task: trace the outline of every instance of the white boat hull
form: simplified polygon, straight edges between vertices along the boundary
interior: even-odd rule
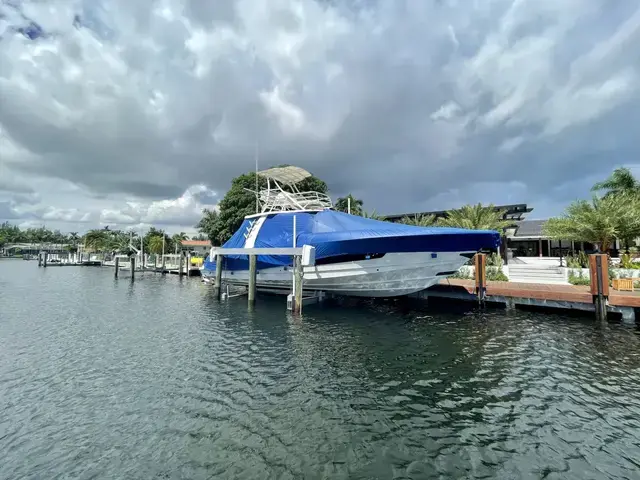
[[[320,265],[312,267],[304,267],[304,291],[320,291],[348,296],[371,297],[390,297],[406,295],[426,289],[455,272],[469,260],[461,254],[474,252],[439,252],[435,255],[428,251],[418,253],[389,253],[381,258],[366,260]],[[290,267],[278,267],[259,270],[256,279],[256,288],[260,291],[269,291],[275,293],[290,293],[292,286],[292,272]],[[240,271],[223,271],[223,281],[232,285],[246,286],[248,282],[248,270]],[[204,281],[211,281],[215,275],[214,271],[201,270]]]

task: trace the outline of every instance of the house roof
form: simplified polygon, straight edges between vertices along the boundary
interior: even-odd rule
[[[511,204],[507,205],[494,206],[495,211],[504,210],[505,212],[504,219],[509,220],[520,220],[525,214],[529,213],[534,209],[526,204]],[[437,218],[446,216],[449,210],[443,210],[441,211],[435,211],[411,213],[389,215],[383,216],[383,219],[389,221],[395,221],[400,220],[406,216],[409,217],[414,217],[418,215],[433,215]]]
[[[182,246],[195,246],[210,247],[212,243],[208,240],[185,240],[181,242]]]
[[[516,238],[515,239],[524,237],[529,238],[545,238],[542,231],[543,227],[547,220],[545,219],[538,219],[536,220],[522,220],[517,222],[517,229],[515,233],[512,238]]]

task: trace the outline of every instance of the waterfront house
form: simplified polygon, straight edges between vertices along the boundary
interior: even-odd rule
[[[212,245],[209,240],[183,240],[181,243],[181,251],[186,253],[189,252],[193,256],[204,257],[208,254],[210,250]]]
[[[543,233],[543,227],[547,219],[525,219],[525,215],[530,214],[534,209],[526,204],[511,204],[507,205],[499,205],[494,207],[496,211],[504,211],[503,219],[513,221],[512,225],[505,230],[501,250],[501,255],[507,264],[512,257],[563,257],[572,252],[582,251],[589,252],[594,251],[594,245],[587,242],[574,242],[570,240],[556,240],[546,237]],[[433,215],[436,219],[446,217],[447,210],[433,211],[391,215],[383,217],[385,220],[394,222],[401,221],[404,217],[409,217]],[[620,247],[620,242],[616,241],[614,246],[617,251]]]

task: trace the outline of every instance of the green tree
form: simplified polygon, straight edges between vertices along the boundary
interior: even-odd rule
[[[85,248],[89,248],[96,251],[100,251],[104,250],[108,247],[109,235],[108,231],[103,229],[94,229],[90,230],[84,235],[83,240]]]
[[[162,253],[162,240],[164,236],[164,252],[167,253],[173,252],[174,246],[172,239],[168,236],[164,230],[156,229],[155,227],[151,227],[143,237],[144,248],[145,252],[158,253]],[[151,247],[151,240],[157,236],[160,240],[160,251],[154,251]],[[136,246],[138,249],[139,247],[137,244]]]
[[[504,220],[505,210],[496,210],[493,204],[485,206],[479,203],[475,205],[466,205],[459,209],[448,211],[446,217],[438,219],[437,226],[462,228],[476,230],[494,230],[500,232],[514,223],[508,220]]]
[[[349,212],[349,199],[350,201],[350,213],[353,215],[363,215],[363,200],[355,198],[352,194],[348,194],[347,196],[338,198],[334,206],[335,210],[347,213]]]
[[[365,218],[367,218],[375,220],[384,221],[384,217],[377,214],[378,213],[374,210],[370,212],[362,211],[360,215]]]
[[[403,217],[401,223],[409,225],[419,226],[423,227],[434,226],[436,222],[436,218],[435,215],[429,214],[417,214],[412,217],[408,216]]]
[[[619,167],[614,170],[610,177],[603,181],[595,184],[592,188],[593,192],[605,190],[606,191],[604,196],[607,197],[619,194],[640,194],[640,182],[637,181],[629,169],[625,167]]]
[[[204,208],[202,212],[202,217],[196,226],[201,235],[204,236],[210,240],[214,246],[219,246],[218,233],[219,228],[218,223],[219,216],[218,211]]]
[[[123,254],[132,254],[131,245],[133,243],[134,247],[137,243],[139,248],[139,238],[128,233],[124,232],[120,230],[109,231],[109,237],[106,243],[106,250],[112,251]]]
[[[78,248],[79,237],[78,232],[70,232],[67,238],[69,244],[68,250],[71,252],[76,252]]]
[[[187,236],[185,232],[180,232],[173,235],[172,234],[171,240],[175,253],[179,252],[178,251],[181,247],[182,246],[182,242],[189,239],[188,234]]]
[[[180,232],[175,234],[171,237],[173,242],[175,246],[175,244],[181,245],[181,242],[189,239],[188,235],[184,232]]]
[[[616,238],[633,238],[640,235],[640,202],[636,194],[624,193],[619,193],[601,198],[594,196],[591,202],[584,200],[575,201],[568,206],[563,216],[549,219],[542,228],[545,235],[555,239],[579,241],[584,241],[597,244],[602,252],[607,252]]]
[[[256,172],[251,172],[237,177],[232,180],[231,187],[219,204],[219,212],[214,222],[205,223],[198,227],[202,233],[206,233],[214,245],[222,245],[236,232],[241,225],[245,216],[256,213],[256,195],[251,190],[255,190],[256,184]],[[314,176],[310,176],[296,185],[299,191],[314,191],[326,194],[328,189],[325,182]],[[258,176],[258,189],[266,188],[267,182],[265,178]],[[202,212],[204,216],[213,214]],[[288,186],[283,189],[289,190]],[[280,167],[288,165],[277,165]]]
[[[162,235],[154,235],[149,237],[148,246],[148,252],[155,254],[162,254],[163,250],[163,239]],[[166,240],[164,245],[166,253]]]

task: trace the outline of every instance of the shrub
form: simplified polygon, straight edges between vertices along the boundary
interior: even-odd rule
[[[459,270],[454,274],[450,276],[449,277],[449,278],[462,279],[473,279],[473,277],[468,270],[464,269],[466,270]]]
[[[488,281],[500,281],[507,282],[510,280],[509,279],[503,272],[500,267],[488,267],[486,272],[486,276]]]
[[[589,276],[585,276],[582,272],[578,272],[577,275],[574,271],[570,271],[569,273],[569,277],[568,279],[570,284],[575,285],[590,285],[590,278]]]
[[[632,261],[635,259],[631,256],[633,255],[627,254],[625,253],[620,256],[620,261],[617,267],[617,268],[630,269],[640,269],[640,263]]]
[[[490,267],[502,267],[503,265],[503,260],[501,256],[497,253],[493,253],[487,256],[487,266]]]
[[[588,268],[589,264],[589,260],[588,256],[585,252],[581,251],[576,254],[570,255],[566,257],[567,266],[570,268]]]

